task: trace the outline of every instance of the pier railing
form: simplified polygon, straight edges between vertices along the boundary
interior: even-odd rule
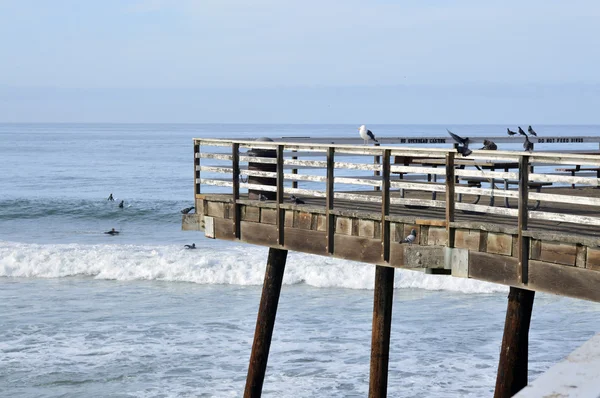
[[[382,221],[390,216],[390,206],[445,209],[447,226],[453,221],[456,211],[472,214],[498,215],[520,219],[520,229],[526,227],[527,219],[600,226],[600,199],[569,187],[599,187],[600,183],[597,170],[600,166],[600,156],[595,155],[505,151],[475,151],[467,157],[462,157],[453,149],[431,148],[427,149],[386,146],[338,145],[244,141],[209,139],[194,139],[195,175],[195,193],[230,193],[235,200],[272,200],[275,204],[288,205],[290,195],[298,196],[311,205],[320,203],[306,199],[321,199],[328,211],[335,211],[337,201],[353,202],[358,209],[361,205],[380,206]],[[577,175],[556,171],[558,166],[579,170]],[[260,197],[245,196],[247,192],[264,192]]]

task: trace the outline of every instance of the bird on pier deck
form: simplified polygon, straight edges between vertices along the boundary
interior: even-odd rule
[[[529,125],[528,129],[528,133],[532,136],[536,136],[537,138],[537,133],[533,130],[531,125]]]
[[[407,243],[411,244],[415,241],[416,237],[417,234],[416,229],[412,229],[410,234],[404,238],[401,242],[402,243]]]
[[[519,126],[518,127],[518,132],[519,134],[524,136],[527,137],[527,135],[523,129]]]
[[[525,150],[530,152],[533,151],[533,143],[529,141],[528,137],[525,137],[525,141],[524,142],[523,147]]]
[[[297,205],[300,204],[305,204],[305,201],[299,198],[294,195],[291,195],[289,199],[290,199],[291,202]]]
[[[367,145],[369,141],[370,140],[375,141],[373,142],[380,143],[379,142],[371,131],[367,129],[365,125],[361,125],[358,130],[361,137],[364,141],[364,144]]]
[[[483,142],[484,146],[480,149],[483,150],[497,150],[497,146],[493,141],[485,139]]]
[[[192,207],[188,207],[181,210],[182,215],[183,214],[187,214],[195,208],[194,206],[190,206]]]
[[[511,128],[507,128],[507,132],[509,136],[513,136],[517,134],[518,133],[509,129]]]

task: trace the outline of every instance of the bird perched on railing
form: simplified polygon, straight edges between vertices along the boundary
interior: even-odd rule
[[[507,132],[509,136],[513,136],[517,134],[517,132],[513,131],[508,128],[507,127]]]
[[[416,237],[417,234],[416,229],[412,229],[410,234],[404,238],[401,242],[402,243],[407,243],[411,244],[415,241]]]
[[[369,141],[369,140],[373,140],[374,142],[379,143],[379,142],[375,137],[372,131],[368,130],[365,125],[361,125],[358,130],[361,137],[364,141],[364,144],[367,145]]]
[[[493,141],[485,139],[483,142],[484,146],[480,149],[485,150],[497,150],[497,146]]]
[[[299,198],[294,195],[291,195],[289,199],[290,199],[291,202],[297,205],[300,204],[305,204],[304,200],[303,200]]]
[[[532,142],[531,143],[526,135],[525,140],[523,146],[523,147],[525,150],[530,152],[533,151],[534,146]]]
[[[449,130],[447,128],[447,131],[454,140],[458,145],[456,147],[457,152],[461,154],[464,157],[469,156],[472,152],[468,147],[469,142],[469,138],[468,137],[464,138],[457,135],[453,133]]]
[[[519,126],[518,127],[518,132],[519,134],[524,136],[527,137],[527,135],[523,129]]]
[[[528,133],[532,136],[536,136],[537,138],[537,134],[532,128],[530,124],[528,128]]]
[[[190,206],[192,207],[188,207],[181,210],[182,215],[183,214],[187,214],[195,208],[194,206]]]

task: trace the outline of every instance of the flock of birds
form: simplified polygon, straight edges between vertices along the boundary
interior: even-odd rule
[[[537,137],[537,134],[534,130],[531,125],[529,125],[527,134],[519,125],[517,133],[507,128],[507,134],[510,136],[514,136],[518,134],[524,136],[525,140],[522,147],[527,151],[531,152],[533,149],[533,144],[529,139],[529,137]],[[457,144],[456,149],[463,157],[468,156],[473,152],[469,147],[469,137],[461,137],[447,129],[447,131]],[[364,144],[366,145],[371,141],[379,143],[372,131],[368,129],[365,125],[361,125],[358,129],[360,137],[364,140]],[[480,150],[497,150],[497,146],[492,140],[485,139],[483,142],[483,146]]]

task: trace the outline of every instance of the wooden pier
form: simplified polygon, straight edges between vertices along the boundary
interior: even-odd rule
[[[596,172],[574,175],[557,172],[556,168],[596,169],[600,167],[599,155],[475,150],[469,157],[462,157],[452,148],[421,148],[207,139],[194,139],[194,185],[196,214],[183,215],[182,229],[204,231],[206,237],[267,246],[270,250],[245,392],[246,397],[260,397],[287,253],[290,250],[375,264],[374,302],[369,397],[386,397],[393,292],[394,268],[417,269],[486,281],[510,286],[506,323],[500,355],[495,397],[511,397],[527,384],[528,332],[535,290],[600,302],[600,180]],[[401,243],[412,230],[417,231],[414,244]],[[289,201],[290,195],[298,196],[300,203]]]

